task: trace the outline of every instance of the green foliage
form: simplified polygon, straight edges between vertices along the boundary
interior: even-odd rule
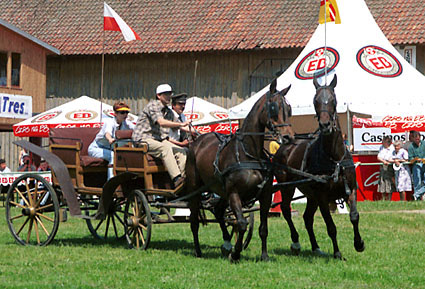
[[[425,202],[363,202],[358,204],[360,214],[360,232],[366,244],[366,250],[362,253],[356,252],[353,245],[353,231],[348,215],[333,214],[333,218],[338,230],[338,239],[341,252],[347,261],[334,260],[331,241],[327,235],[325,226],[319,212],[315,218],[315,230],[318,242],[327,256],[319,257],[312,254],[302,217],[305,205],[297,204],[292,208],[301,213],[293,219],[299,232],[302,249],[300,256],[294,256],[289,249],[291,243],[288,226],[283,218],[269,218],[269,234],[268,243],[270,262],[260,262],[261,242],[258,235],[259,216],[257,212],[253,239],[238,264],[232,264],[220,254],[221,233],[215,223],[200,228],[200,240],[204,258],[194,258],[192,238],[189,224],[162,224],[153,226],[151,245],[147,251],[126,250],[126,242],[101,243],[91,236],[84,221],[70,217],[66,223],[60,223],[58,233],[52,244],[46,247],[23,247],[15,243],[6,225],[4,208],[0,208],[0,288],[217,288],[423,288],[425,281],[423,266],[425,259]]]

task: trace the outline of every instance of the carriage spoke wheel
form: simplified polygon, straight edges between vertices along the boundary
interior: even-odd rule
[[[125,198],[118,198],[114,197],[110,206],[110,208],[104,219],[98,220],[86,219],[86,223],[89,230],[93,237],[100,240],[108,241],[121,240],[125,238],[124,208],[125,204]],[[84,203],[85,207],[85,214],[89,216],[92,209],[93,211],[98,209],[100,198],[97,196],[93,196],[89,195],[85,197]]]
[[[252,212],[246,212],[248,213],[244,213],[244,218],[248,221],[247,230],[244,235],[243,245],[243,249],[246,250],[252,238],[254,226],[254,213]],[[231,212],[227,213],[228,220],[226,217],[226,226],[231,227],[231,231],[230,235],[232,236],[233,244],[237,244],[236,243],[238,239],[238,232],[236,226],[236,220]]]
[[[6,199],[6,219],[10,231],[12,235],[19,244],[26,245],[31,245],[46,246],[53,240],[57,232],[59,224],[59,204],[56,193],[53,188],[44,178],[39,175],[33,174],[24,174],[17,178],[9,188]]]
[[[151,236],[152,220],[151,214],[148,202],[144,194],[139,190],[133,190],[127,200],[125,208],[125,221],[126,237],[129,247],[140,250],[145,250],[148,248]]]

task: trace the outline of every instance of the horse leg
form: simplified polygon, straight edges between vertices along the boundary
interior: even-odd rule
[[[342,256],[337,243],[337,231],[330,212],[328,202],[326,201],[322,201],[319,206],[321,213],[326,225],[327,229],[328,236],[331,238],[333,246],[334,254],[334,258],[338,259],[345,260]]]
[[[243,247],[243,238],[246,231],[248,223],[246,219],[244,218],[242,210],[242,204],[240,198],[238,194],[233,192],[229,196],[229,200],[230,206],[235,216],[236,220],[236,228],[238,233],[238,237],[233,252],[229,255],[229,259],[231,262],[235,262],[239,261],[241,252]]]
[[[316,254],[320,255],[324,255],[324,254],[320,249],[316,239],[315,236],[313,228],[314,219],[314,215],[317,209],[318,205],[318,204],[317,200],[311,198],[307,198],[307,202],[306,209],[303,215],[303,217],[306,229],[308,233],[310,241],[312,247],[312,251]]]
[[[218,202],[214,208],[213,213],[221,229],[224,243],[221,247],[222,255],[226,257],[232,252],[231,236],[228,231],[227,228],[224,218],[225,213],[227,206],[227,201],[223,199],[220,198],[219,202]]]
[[[352,192],[349,197],[348,202],[347,202],[350,208],[350,220],[353,226],[354,236],[354,246],[357,252],[363,252],[365,248],[364,242],[361,237],[359,231],[359,214],[357,210],[357,205],[356,190],[354,189],[353,188]]]
[[[190,218],[190,225],[193,237],[195,249],[195,256],[198,257],[202,257],[201,249],[200,248],[198,232],[199,232],[199,223],[200,203],[200,197],[196,196],[190,200],[189,203],[189,207],[191,211]]]
[[[299,236],[292,220],[292,216],[291,209],[290,205],[294,194],[296,189],[292,188],[286,191],[281,189],[282,195],[282,199],[281,210],[284,217],[289,227],[291,233],[291,237],[292,243],[290,248],[293,253],[297,255],[299,254],[301,250],[301,246],[299,242]]]
[[[269,190],[265,190],[261,195],[259,199],[260,205],[260,218],[259,235],[261,239],[262,243],[262,249],[261,260],[264,261],[269,261],[268,251],[267,247],[268,227],[268,216],[271,204],[272,197],[272,193],[266,193],[264,192],[269,192]]]

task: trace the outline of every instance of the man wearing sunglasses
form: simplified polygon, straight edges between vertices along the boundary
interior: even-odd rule
[[[180,122],[174,121],[173,113],[168,106],[170,102],[173,91],[170,85],[166,84],[160,84],[156,90],[156,99],[149,102],[141,112],[133,132],[132,139],[137,143],[148,143],[148,153],[157,158],[161,158],[174,184],[175,189],[184,183],[186,157],[186,153],[185,149],[174,144],[169,141],[169,128],[179,128],[188,127],[190,121]]]
[[[108,181],[113,175],[113,149],[112,145],[115,141],[115,132],[118,130],[128,130],[134,128],[134,124],[127,120],[128,113],[130,112],[130,108],[126,103],[122,102],[117,102],[113,105],[114,115],[116,115],[112,118],[106,118],[100,130],[93,141],[88,148],[88,152],[89,156],[105,159],[109,163],[108,168]]]

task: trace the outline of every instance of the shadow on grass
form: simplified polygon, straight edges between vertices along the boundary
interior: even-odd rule
[[[306,261],[311,260],[318,258],[330,260],[337,260],[333,258],[333,253],[331,254],[324,252],[324,254],[320,255],[317,254],[310,250],[301,250],[301,251],[298,255],[293,253],[290,249],[284,249],[278,248],[280,249],[274,249],[271,254],[279,255],[283,255],[289,257],[300,258],[306,260]]]

